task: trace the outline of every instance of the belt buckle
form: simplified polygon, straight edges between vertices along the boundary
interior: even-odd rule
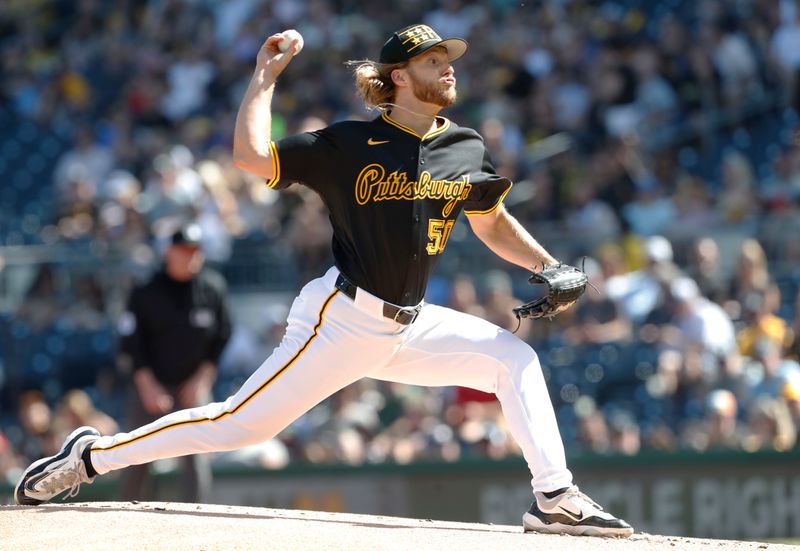
[[[409,325],[414,322],[420,311],[420,306],[409,307],[411,306],[407,306],[405,307],[399,307],[393,318],[393,321],[406,325]],[[398,320],[398,318],[401,314],[405,314],[410,316],[410,320],[406,324],[402,321]]]

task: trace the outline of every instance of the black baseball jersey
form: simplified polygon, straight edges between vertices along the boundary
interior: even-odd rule
[[[422,137],[385,114],[371,121],[347,121],[334,124],[319,131],[300,134],[269,144],[274,166],[274,176],[266,185],[280,188],[297,181],[318,192],[328,208],[333,229],[333,252],[337,268],[355,284],[386,301],[402,306],[415,305],[424,297],[428,279],[446,245],[455,221],[463,208],[468,215],[489,213],[498,207],[511,186],[510,180],[496,174],[482,138],[474,130],[461,127],[442,117],[438,117],[438,128]]]
[[[221,275],[205,268],[191,280],[184,282],[174,280],[163,270],[156,273],[151,280],[133,290],[129,299],[127,310],[120,320],[118,328],[121,336],[120,353],[129,358],[134,371],[147,366],[162,384],[177,385],[188,379],[204,361],[217,362],[230,336],[231,330],[230,320],[226,302],[226,285]]]

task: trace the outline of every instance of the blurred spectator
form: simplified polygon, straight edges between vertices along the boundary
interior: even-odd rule
[[[674,431],[666,423],[660,422],[648,428],[643,439],[643,448],[663,452],[674,452],[678,447],[677,437]]]
[[[268,357],[284,336],[288,309],[282,305],[270,305],[263,314],[262,318],[257,320],[255,330],[242,323],[233,325],[231,336],[219,360],[219,367],[220,377],[227,380],[246,378],[253,372],[261,360]]]
[[[441,29],[442,36],[469,36],[474,22],[471,17],[474,12],[464,9],[464,3],[460,0],[444,0],[440,3],[440,8],[432,11],[425,17],[424,22],[432,27],[436,29]]]
[[[86,126],[82,126],[75,130],[73,148],[64,153],[58,160],[53,173],[53,179],[57,196],[65,203],[83,197],[87,194],[90,198],[107,196],[108,190],[101,188],[114,167],[115,158],[112,151],[97,142],[93,130]],[[82,185],[86,186],[85,192],[77,189]]]
[[[59,435],[55,434],[53,428],[53,414],[42,393],[36,390],[27,390],[19,397],[18,417],[21,432],[13,442],[14,447],[29,461],[48,455],[53,455],[59,448],[58,439]]]
[[[642,269],[620,275],[609,277],[606,281],[605,289],[609,296],[619,304],[627,318],[635,324],[643,322],[647,315],[657,306],[661,293],[660,279],[670,279],[680,272],[673,262],[673,253],[671,243],[665,238],[661,236],[651,236],[645,242],[645,252],[647,263]]]
[[[683,437],[691,448],[698,451],[706,451],[716,449],[739,449],[746,433],[744,427],[740,426],[738,419],[739,410],[736,396],[728,390],[717,389],[710,392],[706,398],[704,408],[705,412],[702,421],[690,424],[685,430]]]
[[[108,315],[105,304],[105,294],[95,274],[86,274],[75,279],[73,285],[72,300],[63,313],[64,318],[74,329],[91,331],[106,326],[108,322]]]
[[[691,278],[683,277],[672,282],[670,286],[671,294],[676,304],[675,316],[673,322],[680,332],[680,348],[698,346],[702,352],[707,353],[716,358],[723,358],[734,351],[736,344],[733,324],[728,315],[721,306],[701,296],[697,285]]]
[[[769,298],[766,294],[771,284],[766,255],[763,248],[756,239],[746,239],[740,244],[738,263],[731,284],[729,294],[730,298],[742,304],[750,292],[759,292],[763,294],[765,299]],[[778,305],[768,304],[763,306],[768,309]]]
[[[485,311],[478,299],[477,291],[472,277],[466,274],[457,274],[453,279],[451,285],[449,298],[446,306],[455,310],[480,317],[485,317]]]
[[[304,187],[298,193],[301,199],[300,205],[295,209],[287,222],[283,238],[296,257],[300,270],[299,278],[314,278],[323,272],[325,267],[331,265],[331,247],[332,231],[328,217],[328,211],[319,195]]]
[[[278,438],[274,438],[258,444],[238,449],[234,451],[216,454],[213,460],[215,465],[223,465],[254,466],[265,469],[272,470],[282,469],[290,464],[290,452],[287,446]]]
[[[610,430],[605,415],[602,410],[592,407],[589,411],[582,413],[578,418],[578,440],[586,450],[596,453],[603,454],[611,453],[611,439]]]
[[[718,208],[721,221],[730,224],[752,223],[758,204],[754,195],[755,179],[752,166],[747,158],[740,152],[729,152],[723,157],[721,166],[722,184],[718,201]]]
[[[796,379],[790,379],[784,386],[783,395],[788,407],[794,424],[796,436],[795,441],[796,447],[798,444],[797,436],[800,436],[800,380]]]
[[[769,305],[762,292],[753,291],[746,296],[742,305],[743,312],[742,319],[744,325],[737,333],[736,337],[739,349],[742,354],[748,356],[754,356],[756,345],[763,340],[770,340],[780,352],[788,351],[793,343],[794,337],[791,327],[785,320],[775,315],[772,311],[768,310]]]
[[[485,275],[483,304],[484,308],[484,318],[498,326],[513,332],[519,324],[522,332],[521,338],[524,338],[524,332],[527,328],[520,325],[511,310],[525,301],[514,297],[511,278],[506,272],[499,270],[491,270]]]
[[[780,74],[784,84],[785,93],[791,103],[796,107],[800,107],[797,102],[800,97],[798,93],[798,73],[800,69],[800,24],[800,13],[795,3],[788,1],[779,1],[780,24],[772,36],[770,46],[772,54],[780,66]]]
[[[741,403],[746,402],[749,397],[751,384],[748,380],[750,373],[750,359],[744,357],[736,351],[726,356],[719,359],[716,375],[713,379],[714,386],[718,389],[727,390],[733,393]]]
[[[672,198],[675,209],[675,214],[671,224],[667,230],[671,236],[678,238],[693,238],[711,231],[719,225],[719,215],[714,211],[715,206],[712,200],[708,183],[697,176],[684,175],[678,179]]]
[[[7,436],[0,430],[0,481],[10,485],[15,484],[22,473],[26,461],[19,457]]]
[[[58,289],[56,271],[52,265],[41,264],[16,313],[17,318],[31,326],[35,332],[41,331],[49,327],[64,312],[64,306]]]
[[[90,397],[85,391],[78,389],[69,390],[59,401],[54,422],[54,429],[57,434],[56,440],[63,439],[74,430],[82,426],[90,426],[94,427],[103,434],[113,434],[118,432],[119,428],[115,420],[108,415],[96,408]]]
[[[623,207],[623,216],[633,232],[642,236],[649,236],[661,234],[671,226],[676,216],[675,208],[671,199],[665,195],[662,186],[655,180],[639,182],[634,199]]]
[[[609,423],[611,438],[611,444],[614,452],[623,455],[632,456],[638,454],[642,446],[640,428],[636,420],[631,413],[624,411],[616,411],[611,414]]]
[[[734,394],[726,390],[713,390],[708,396],[706,400],[708,427],[707,425],[708,443],[708,449],[725,448],[734,449],[739,446],[742,438],[741,428],[738,423],[738,403]]]
[[[172,121],[184,119],[195,112],[203,106],[207,98],[207,88],[215,76],[215,66],[209,62],[198,44],[186,42],[178,47],[177,59],[167,70],[167,83],[168,87],[161,103],[161,109],[164,115]]]
[[[753,358],[758,376],[749,392],[751,399],[756,399],[761,396],[776,398],[780,396],[787,382],[796,380],[800,375],[800,366],[797,362],[783,358],[779,346],[768,339],[762,339],[755,344]]]
[[[772,163],[771,173],[761,184],[759,188],[759,196],[764,207],[772,211],[779,211],[790,207],[792,201],[800,197],[800,156],[795,148],[789,148],[783,147],[776,155]],[[800,31],[797,37],[800,38]]]
[[[797,295],[794,301],[794,315],[792,325],[792,331],[795,337],[793,347],[791,353],[795,360],[800,361],[800,286],[798,289]]]
[[[670,274],[659,270],[657,274],[660,287],[658,302],[639,326],[637,334],[639,340],[645,343],[678,347],[680,339],[675,326],[675,321],[679,305],[678,301],[672,291],[673,280]]]
[[[591,181],[573,190],[569,209],[565,216],[565,223],[568,230],[590,250],[597,245],[618,239],[621,231],[619,220],[609,204],[597,196],[597,192]]]
[[[618,244],[613,242],[607,243],[598,248],[597,258],[601,268],[603,280],[607,284],[608,280],[615,276],[620,276],[629,271],[629,267],[626,263],[623,248]]]
[[[147,214],[150,220],[154,225],[165,220],[169,222],[170,218],[181,217],[186,217],[192,213],[193,206],[198,205],[203,198],[204,190],[202,181],[194,166],[194,155],[186,146],[172,146],[168,153],[161,153],[154,158],[152,165],[153,170],[145,184]]]
[[[675,435],[679,433],[686,418],[686,412],[694,405],[701,404],[705,390],[702,377],[702,371],[690,368],[698,364],[686,361],[684,353],[671,349],[667,349],[660,352],[657,359],[656,372],[646,380],[646,391],[660,411],[660,422]]]
[[[717,243],[712,237],[703,237],[694,241],[689,257],[689,265],[687,269],[688,274],[697,284],[701,294],[707,298],[722,305],[727,296],[727,281],[720,260],[720,251]]]
[[[788,405],[782,398],[778,398],[766,396],[761,396],[755,400],[748,410],[747,414],[749,434],[744,438],[743,445],[744,449],[751,452],[762,450],[787,451],[795,445],[797,434]]]
[[[622,142],[620,153],[620,159],[635,186],[635,194],[631,201],[622,207],[622,215],[633,233],[645,237],[661,235],[671,226],[676,216],[676,211],[672,199],[666,195],[662,184],[645,164],[636,149],[634,140],[628,138]]]
[[[570,344],[577,345],[587,344],[592,345],[613,342],[627,341],[632,335],[630,322],[626,319],[618,305],[606,295],[602,270],[595,260],[588,259],[584,267],[589,279],[590,287],[576,306],[573,324],[565,329],[565,338]]]
[[[721,79],[721,88],[723,101],[729,106],[737,106],[747,100],[757,96],[763,91],[758,76],[757,60],[751,46],[739,28],[739,22],[734,14],[721,14],[716,21],[705,23],[706,27],[700,31],[707,34],[711,47],[711,59]]]
[[[660,54],[656,45],[646,44],[636,49],[632,59],[632,66],[636,74],[638,84],[636,92],[636,101],[640,111],[643,125],[641,132],[645,135],[649,132],[668,122],[676,114],[678,107],[678,99],[669,81],[660,72]]]

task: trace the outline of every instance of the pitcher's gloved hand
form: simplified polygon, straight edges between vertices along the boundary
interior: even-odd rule
[[[533,300],[514,308],[513,312],[517,318],[523,318],[538,319],[544,317],[551,318],[572,306],[585,291],[589,279],[584,272],[573,266],[565,264],[560,264],[547,267],[538,272],[534,272],[529,279],[530,284],[544,284],[548,286],[548,291],[546,296]]]

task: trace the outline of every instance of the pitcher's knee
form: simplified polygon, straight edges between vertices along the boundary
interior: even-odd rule
[[[501,340],[498,346],[499,351],[498,359],[504,363],[509,364],[518,364],[524,366],[533,363],[538,363],[538,356],[532,347],[525,342],[513,335],[507,333]]]
[[[533,370],[540,376],[541,372],[541,367],[536,353],[531,346],[521,340],[515,337],[505,342],[498,359],[502,368],[498,374],[498,388],[504,381],[513,382],[517,382],[521,380],[524,373]]]
[[[247,411],[237,410],[233,406],[233,402],[231,398],[224,402],[208,405],[206,411],[211,422],[204,425],[204,430],[213,440],[215,447],[219,447],[221,451],[233,450],[260,443],[271,438],[277,434],[278,430],[262,417]]]
[[[274,431],[265,430],[266,428],[239,422],[235,419],[228,418],[225,423],[216,423],[216,431],[207,433],[217,451],[229,451],[238,449],[260,443],[269,439],[275,435]]]

